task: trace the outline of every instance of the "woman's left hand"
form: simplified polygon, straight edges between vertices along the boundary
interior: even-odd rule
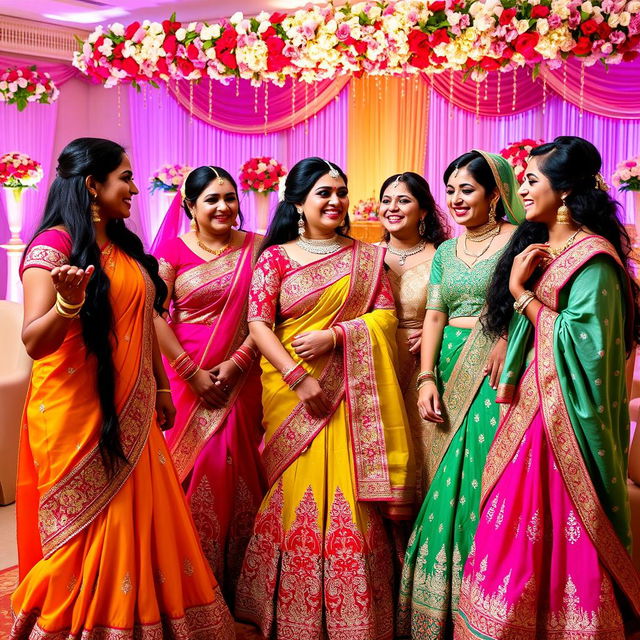
[[[176,412],[175,406],[172,401],[171,394],[163,392],[159,393],[156,393],[156,402],[155,406],[157,415],[157,421],[160,428],[164,431],[173,428]]]
[[[216,386],[220,387],[223,392],[227,395],[231,392],[239,380],[242,373],[238,366],[230,359],[222,362],[211,370],[210,373],[211,378]]]
[[[504,365],[506,354],[507,342],[504,338],[500,338],[490,352],[487,363],[483,371],[484,374],[489,376],[489,384],[493,389],[497,389]]]
[[[421,347],[422,329],[420,329],[415,331],[408,336],[409,351],[414,354],[416,354],[420,352]]]
[[[330,330],[314,330],[295,335],[292,345],[296,354],[301,358],[305,360],[312,360],[334,349],[334,339]]]

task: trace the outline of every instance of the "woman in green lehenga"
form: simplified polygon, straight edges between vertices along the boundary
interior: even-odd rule
[[[418,405],[421,417],[432,422],[433,436],[428,467],[433,477],[413,530],[406,554],[401,582],[398,621],[398,636],[433,640],[451,637],[464,564],[470,549],[477,523],[481,478],[485,460],[499,421],[499,408],[495,401],[497,384],[504,360],[506,341],[487,338],[478,320],[487,298],[487,288],[496,264],[517,224],[524,219],[524,207],[517,195],[518,184],[510,164],[501,156],[475,150],[454,160],[444,173],[448,206],[454,221],[466,228],[463,234],[440,245],[433,258],[421,351],[421,373],[418,379],[419,395]]]

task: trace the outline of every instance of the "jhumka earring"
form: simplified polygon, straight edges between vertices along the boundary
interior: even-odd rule
[[[556,222],[559,224],[567,225],[571,223],[571,217],[569,208],[566,206],[565,197],[562,197],[562,205],[558,208],[557,213]]]
[[[489,212],[488,217],[488,221],[492,224],[494,224],[496,220],[496,213],[497,205],[499,198],[495,198],[490,204]]]
[[[191,229],[195,231],[199,230],[198,229],[198,224],[196,219],[194,215],[191,219],[190,224]]]
[[[424,235],[426,229],[426,225],[425,218],[421,218],[418,225],[418,232],[420,236]]]
[[[95,199],[94,195],[90,205],[91,214],[91,218],[92,222],[96,223],[101,221],[100,212],[100,208]]]
[[[305,231],[305,226],[303,214],[303,210],[301,208],[297,208],[297,211],[299,215],[299,219],[297,224],[298,226],[298,234],[299,236],[303,236]]]

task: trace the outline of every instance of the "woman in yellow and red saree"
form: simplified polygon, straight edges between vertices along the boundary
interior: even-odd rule
[[[527,222],[516,233],[495,273],[486,321],[487,330],[500,334],[509,326],[508,352],[497,400],[510,404],[488,455],[482,483],[481,515],[473,547],[464,572],[454,637],[531,640],[624,640],[640,623],[640,579],[630,557],[630,517],[626,480],[629,422],[624,358],[639,336],[638,290],[626,265],[630,242],[599,172],[601,164],[599,152],[588,141],[574,137],[560,137],[533,150],[520,193],[524,199]]]
[[[159,425],[170,427],[174,413],[153,329],[153,308],[160,308],[167,290],[159,277],[155,260],[144,253],[140,240],[125,227],[132,196],[137,193],[128,159],[121,146],[106,140],[86,138],[73,141],[62,152],[40,229],[26,251],[22,266],[25,300],[23,339],[35,362],[26,406],[20,448],[17,508],[20,582],[11,600],[15,619],[10,639],[68,640],[234,638],[233,622],[203,554]]]
[[[308,158],[295,165],[287,177],[284,200],[278,207],[254,275],[249,304],[250,331],[262,353],[263,408],[266,443],[263,457],[271,487],[258,513],[236,594],[236,616],[258,625],[266,638],[389,640],[394,636],[393,577],[392,552],[382,517],[410,518],[415,474],[409,450],[407,421],[394,367],[396,318],[392,293],[384,269],[384,250],[348,238],[346,177],[336,166],[318,158]]]
[[[165,434],[179,476],[182,482],[203,549],[228,603],[232,605],[238,576],[257,510],[266,491],[266,482],[259,452],[262,436],[262,417],[260,373],[253,342],[248,335],[247,302],[253,269],[262,237],[231,228],[242,221],[235,182],[230,174],[220,167],[201,166],[192,171],[169,209],[156,240],[158,246],[152,250],[159,261],[160,273],[169,291],[165,306],[170,312],[155,319],[160,347],[170,366],[168,370],[176,413],[175,426]],[[177,238],[174,230],[186,211],[191,218],[193,229]]]

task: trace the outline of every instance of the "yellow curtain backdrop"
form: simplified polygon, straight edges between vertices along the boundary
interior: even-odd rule
[[[423,175],[428,131],[429,96],[430,85],[418,77],[404,78],[365,76],[352,79],[350,85],[347,164],[351,209],[361,200],[378,196],[378,191],[383,181],[392,174],[410,170]]]

